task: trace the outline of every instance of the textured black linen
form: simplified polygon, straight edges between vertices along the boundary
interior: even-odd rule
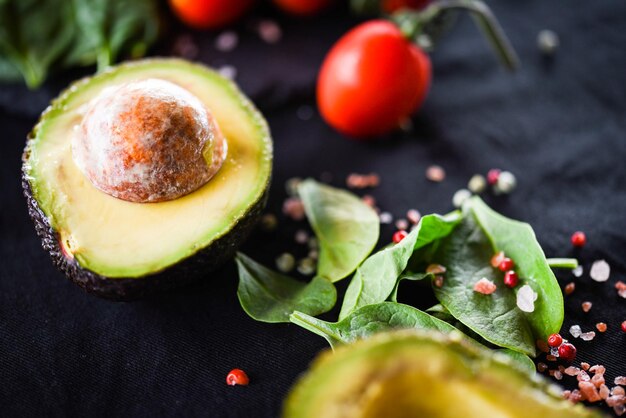
[[[213,66],[232,65],[238,69],[237,81],[268,118],[275,142],[274,178],[268,211],[280,214],[285,179],[333,173],[333,184],[342,185],[349,172],[379,172],[383,184],[372,192],[383,209],[400,216],[413,207],[424,213],[450,211],[452,194],[467,183],[470,176],[498,166],[516,173],[520,185],[511,196],[486,195],[487,202],[506,215],[531,222],[548,256],[579,256],[586,273],[577,280],[568,273],[559,274],[561,284],[575,280],[576,292],[566,299],[565,331],[576,322],[587,332],[599,321],[607,322],[609,329],[591,342],[576,340],[578,360],[607,365],[607,378],[626,374],[626,336],[618,327],[626,317],[626,300],[618,298],[613,284],[626,278],[626,4],[622,1],[507,1],[491,2],[524,63],[518,73],[511,75],[501,69],[469,18],[462,18],[433,55],[434,84],[424,107],[414,120],[415,130],[375,143],[360,143],[345,139],[321,122],[314,105],[314,79],[325,52],[342,33],[357,22],[339,10],[319,20],[298,21],[277,17],[285,33],[278,45],[265,44],[243,24],[238,30],[241,42],[235,52],[217,52],[213,45],[215,34],[192,34],[200,48],[199,60]],[[31,92],[20,86],[0,86],[0,416],[168,416],[273,417],[279,414],[281,402],[295,379],[326,344],[322,339],[292,325],[261,324],[245,316],[236,298],[237,275],[232,262],[199,285],[134,303],[112,303],[86,294],[56,271],[36,236],[19,186],[20,158],[26,135],[47,103],[72,79],[89,73],[78,71],[50,81],[42,90]],[[306,252],[293,243],[293,233],[299,226],[280,217],[282,223],[275,234],[257,232],[242,250],[269,265],[281,251]],[[553,60],[543,59],[536,46],[536,34],[546,27],[559,33],[562,43]],[[608,284],[593,283],[586,274],[593,259],[605,258],[613,268]],[[433,301],[429,290],[407,283],[402,299],[424,309]],[[248,371],[252,383],[247,387],[227,387],[225,374],[234,366]],[[429,183],[424,177],[425,168],[434,163],[444,166],[448,176],[442,184]],[[575,253],[569,243],[569,235],[578,228],[588,233],[588,246]],[[589,313],[583,313],[579,305],[587,299],[595,304]],[[382,228],[382,241],[389,241],[393,229]],[[565,379],[562,383],[570,388],[575,382]],[[167,54],[170,47],[163,45],[160,53]],[[300,119],[312,110],[310,120]]]

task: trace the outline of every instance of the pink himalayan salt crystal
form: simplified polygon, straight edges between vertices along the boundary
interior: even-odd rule
[[[570,366],[564,370],[564,373],[570,376],[575,376],[579,374],[580,373],[580,369],[576,367]]]
[[[592,303],[588,301],[584,301],[581,306],[584,313],[585,311],[585,313],[589,312],[592,306]]]
[[[433,279],[433,283],[435,287],[440,288],[443,286],[444,282],[444,277],[440,275],[438,275]]]
[[[436,165],[432,165],[427,168],[426,173],[426,178],[431,181],[436,182],[440,182],[444,180],[446,176],[446,172],[445,171],[441,166]]]
[[[616,386],[611,389],[611,395],[624,396],[626,396],[626,391],[620,386]]]
[[[360,199],[367,205],[373,208],[376,206],[376,200],[373,196],[369,195],[365,195]]]
[[[604,376],[601,374],[595,374],[591,380],[591,384],[592,382],[596,387],[600,388],[605,382]]]
[[[477,282],[476,282],[473,288],[474,291],[485,295],[489,295],[495,292],[497,288],[495,284],[491,281],[484,277]]]
[[[563,376],[561,372],[558,370],[550,370],[549,374],[557,380],[562,380]]]
[[[594,339],[596,334],[595,333],[594,331],[589,331],[591,332],[586,332],[581,334],[580,337],[583,341],[590,341]]]
[[[622,282],[623,281],[618,281],[615,285],[615,287],[617,290],[619,296],[626,299],[626,283]]]
[[[601,400],[597,389],[593,383],[584,381],[580,381],[579,384],[579,388],[584,399],[592,403]]]
[[[564,390],[562,393],[562,397],[565,399],[569,399],[570,395],[571,395],[571,391],[569,390]]]
[[[587,372],[583,370],[584,371],[580,371],[580,372],[577,376],[577,380],[580,381],[589,381],[590,379],[590,377]]]
[[[348,188],[360,189],[379,186],[380,182],[380,178],[377,174],[373,173],[367,174],[363,174],[351,173],[346,180],[346,184]]]
[[[612,395],[607,398],[606,401],[607,406],[612,407],[616,406],[625,402],[626,398],[622,395]]]
[[[604,384],[602,384],[599,389],[599,394],[602,399],[605,400],[609,397],[610,393],[610,391],[608,387]]]
[[[570,282],[565,286],[564,291],[565,295],[568,295],[572,294],[575,290],[575,284],[574,282]]]
[[[582,400],[582,396],[579,390],[577,389],[576,389],[572,391],[569,397],[569,401],[576,403]]]
[[[546,360],[549,361],[553,362],[557,360],[557,357],[554,355],[550,354],[546,356]]]
[[[537,364],[537,368],[539,372],[544,372],[549,367],[544,363],[541,362]]]
[[[617,376],[614,381],[614,384],[619,385],[626,386],[626,376]]]
[[[603,366],[601,365],[595,365],[590,368],[589,367],[589,372],[601,375],[605,374],[606,370],[607,369]]]
[[[407,213],[407,219],[413,224],[417,224],[421,218],[421,216],[420,212],[415,209],[410,209]]]
[[[409,224],[407,220],[403,219],[398,219],[395,223],[396,228],[399,230],[407,230],[409,226]]]
[[[598,260],[593,263],[589,273],[590,277],[595,281],[599,282],[603,282],[607,281],[610,275],[610,267],[608,263],[604,260]]]
[[[291,197],[284,201],[282,210],[284,214],[297,221],[304,219],[305,214],[304,207],[302,202],[299,198]]]
[[[589,370],[590,366],[590,364],[585,362],[581,362],[581,368],[586,371]]]

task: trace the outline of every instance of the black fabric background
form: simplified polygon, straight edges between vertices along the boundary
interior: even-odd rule
[[[339,36],[357,22],[340,9],[319,20],[301,21],[285,19],[264,8],[256,13],[279,19],[285,35],[278,45],[265,44],[242,24],[238,49],[222,54],[213,48],[214,34],[193,34],[200,47],[199,60],[213,66],[234,65],[238,70],[238,83],[267,116],[275,142],[274,177],[268,211],[280,214],[286,179],[332,173],[334,185],[342,185],[349,172],[378,172],[383,183],[372,192],[382,208],[400,217],[412,206],[424,213],[450,211],[452,194],[467,183],[470,176],[498,166],[516,173],[520,187],[507,197],[486,196],[487,202],[506,215],[531,222],[548,256],[578,256],[586,268],[574,294],[566,299],[565,331],[575,322],[589,331],[598,320],[608,323],[609,330],[588,343],[576,340],[580,361],[606,364],[608,378],[626,374],[626,336],[618,327],[626,317],[626,301],[618,297],[612,285],[626,273],[626,4],[622,1],[501,1],[491,3],[524,63],[514,76],[502,71],[469,18],[462,18],[433,55],[434,85],[411,134],[398,134],[377,143],[358,143],[341,137],[322,122],[316,112],[305,122],[296,117],[301,105],[315,108],[313,92],[316,72],[326,51]],[[322,339],[294,326],[257,323],[243,313],[236,298],[236,272],[231,262],[200,285],[134,303],[112,303],[86,294],[55,270],[39,242],[28,216],[19,181],[20,159],[25,137],[46,105],[69,81],[90,71],[78,71],[55,78],[35,93],[18,86],[0,86],[0,416],[170,416],[275,417],[289,387],[326,343]],[[272,234],[257,232],[242,250],[269,265],[281,251],[305,252],[293,243],[293,233],[299,226],[281,217],[280,229]],[[536,34],[546,27],[558,32],[562,44],[553,60],[544,60],[536,48]],[[608,284],[593,283],[586,274],[592,260],[605,257],[614,269]],[[430,292],[407,283],[403,300],[425,309],[432,301]],[[252,381],[249,387],[229,387],[224,383],[227,372],[236,366],[247,371]],[[433,162],[444,166],[449,177],[441,184],[428,183],[424,170]],[[587,233],[588,245],[579,252],[572,251],[568,236],[579,228]],[[579,304],[586,299],[595,303],[590,313],[583,314]],[[393,228],[383,227],[382,240],[388,243]],[[572,276],[564,272],[559,280],[564,285]],[[160,52],[167,55],[170,46],[162,45]],[[180,30],[173,26],[169,40]]]

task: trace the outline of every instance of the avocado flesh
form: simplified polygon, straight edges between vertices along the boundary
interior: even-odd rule
[[[388,418],[423,417],[515,418],[549,416],[553,418],[564,417],[593,417],[597,414],[580,406],[575,406],[550,392],[548,384],[518,368],[506,358],[463,341],[459,336],[447,336],[437,333],[417,333],[412,330],[383,334],[342,347],[333,353],[325,353],[314,363],[310,371],[299,381],[286,400],[283,417],[367,418],[382,417]]]
[[[266,195],[271,173],[272,147],[268,129],[262,117],[231,82],[205,67],[174,59],[154,59],[125,64],[75,84],[53,102],[31,134],[25,153],[23,170],[25,190],[36,204],[36,208],[45,218],[47,225],[55,234],[66,261],[77,264],[79,268],[107,279],[138,279],[164,270],[210,247],[234,231],[236,226],[252,212],[257,215]],[[145,78],[160,78],[180,85],[198,97],[213,114],[228,143],[228,155],[220,170],[208,183],[192,193],[174,200],[147,204],[128,202],[110,196],[94,187],[73,162],[70,147],[72,129],[80,122],[86,104],[106,87]]]

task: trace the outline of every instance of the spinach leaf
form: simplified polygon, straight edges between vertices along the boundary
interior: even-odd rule
[[[536,370],[534,362],[526,355],[517,351],[512,350],[504,348],[505,349],[499,349],[495,351],[503,354],[507,356],[518,366],[523,370],[534,374]]]
[[[144,54],[148,46],[156,40],[160,25],[157,2],[153,0],[0,0],[0,80],[15,80],[17,71],[30,88],[38,87],[44,80],[49,72],[77,65],[90,65],[97,62],[99,69],[105,68],[124,52],[136,57]]]
[[[397,302],[397,295],[399,286],[402,280],[416,281],[420,281],[426,279],[431,279],[435,276],[429,273],[407,273],[400,276],[397,281],[395,286],[389,298],[389,300],[393,302]]]
[[[97,62],[99,71],[112,64],[122,52],[126,52],[135,57],[144,55],[149,45],[156,41],[159,30],[159,17],[156,3],[152,0],[71,0],[74,20],[77,24],[77,32],[72,47],[64,61],[64,65],[68,66],[79,65],[89,65]]]
[[[75,26],[71,19],[71,5],[68,1],[36,0],[0,0],[0,57],[4,61],[10,61],[13,66],[5,65],[1,66],[5,69],[0,79],[13,79],[17,69],[30,88],[38,87],[46,76],[48,70],[60,60],[70,46],[75,35]]]
[[[246,313],[255,320],[272,323],[281,322],[289,322],[289,316],[296,310],[305,312],[311,315],[317,315],[329,311],[334,305],[336,301],[336,290],[333,284],[320,276],[314,278],[308,283],[301,282],[273,271],[257,263],[242,253],[238,253],[236,259],[239,275],[239,284],[237,294],[241,305]]]
[[[431,262],[441,264],[447,267],[444,284],[441,288],[433,287],[435,295],[440,302],[456,319],[486,340],[501,347],[508,348],[533,356],[535,355],[535,341],[541,334],[535,335],[533,327],[526,314],[517,307],[515,293],[502,284],[502,273],[491,267],[490,260],[495,250],[476,218],[473,210],[474,198],[463,209],[464,217],[460,225],[446,238],[441,243]],[[474,284],[483,277],[500,284],[492,295],[484,295],[473,291]],[[499,231],[512,239],[518,238],[515,231]],[[516,257],[505,248],[497,247],[513,257]],[[523,270],[518,270],[523,278]]]
[[[345,318],[354,310],[364,306],[385,301],[392,293],[401,274],[406,267],[409,259],[415,250],[419,249],[450,234],[462,218],[458,212],[454,212],[444,216],[434,214],[422,217],[417,227],[406,236],[400,243],[385,248],[367,258],[357,270],[346,291],[339,319]]]
[[[447,323],[410,306],[392,302],[385,302],[377,304],[368,305],[358,309],[345,318],[335,323],[327,322],[297,311],[290,316],[290,321],[326,339],[333,349],[341,344],[353,342],[358,339],[365,338],[377,333],[393,329],[400,329],[407,328],[425,330],[435,330],[448,333],[456,329]]]
[[[303,203],[307,217],[316,235],[320,245],[320,250],[317,274],[333,282],[342,279],[354,271],[357,267],[369,254],[377,243],[379,235],[379,218],[375,211],[356,196],[349,192],[321,184],[311,179],[306,179],[298,186],[298,193]]]
[[[474,197],[468,202],[471,210],[482,229],[491,243],[494,251],[504,251],[506,255],[514,260],[516,264],[515,268],[520,278],[519,288],[527,283],[538,295],[533,312],[524,314],[536,339],[546,340],[550,334],[559,332],[563,322],[564,314],[564,304],[561,289],[547,261],[543,251],[536,238],[531,226],[525,223],[507,218],[489,208],[480,198]]]

